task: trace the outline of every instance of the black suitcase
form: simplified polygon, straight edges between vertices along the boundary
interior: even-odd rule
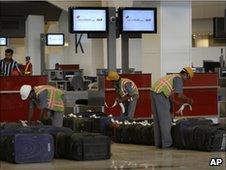
[[[110,117],[102,117],[100,118],[99,118],[99,122],[100,126],[99,127],[100,129],[99,130],[101,134],[106,135],[107,135],[108,132],[107,131],[108,126],[113,122],[110,120],[114,118]],[[98,121],[98,120],[94,120],[97,121]]]
[[[90,132],[90,133],[94,132],[94,118],[83,118],[84,120],[84,131],[86,132]]]
[[[80,118],[76,117],[78,118],[71,117],[67,117],[63,119],[63,126],[66,127],[70,128],[71,129],[75,132],[80,132],[84,131],[84,118]]]
[[[52,119],[48,117],[47,118],[43,118],[40,120],[43,125],[52,125]]]
[[[220,128],[221,127],[205,125],[200,125],[195,128],[193,136],[193,141],[194,141],[192,146],[191,149],[206,151],[219,151],[224,150],[226,149],[221,147],[225,147],[225,144],[223,144],[224,140],[225,140],[224,137],[226,133],[225,130]]]
[[[68,134],[61,132],[59,132],[56,136],[55,154],[58,158],[68,158],[69,160],[70,156],[69,158],[68,154],[70,150],[70,146],[69,144],[71,140],[71,135],[73,134]]]
[[[122,137],[123,125],[121,124],[118,126],[114,128],[116,128],[115,131],[115,142],[117,143],[121,143],[122,141]]]
[[[46,125],[41,125],[39,126],[32,126],[28,127],[30,128],[36,132],[41,133],[45,133],[50,134],[54,137],[55,137],[57,133],[62,132],[66,133],[70,133],[74,132],[69,128],[65,127],[58,127]]]
[[[180,149],[184,149],[189,148],[189,144],[188,139],[189,136],[192,136],[193,132],[193,131],[197,125],[210,125],[213,123],[212,120],[207,119],[203,118],[187,118],[185,119],[181,119],[176,122],[176,125],[173,125],[171,129],[172,136],[173,140],[173,144],[176,148]],[[191,134],[191,135],[188,134],[192,133]]]
[[[5,149],[7,154],[6,159],[7,161],[15,163],[33,163],[44,162],[48,162],[52,160],[54,155],[54,150],[53,139],[51,135],[47,134],[34,134],[28,133],[26,134],[16,134],[12,136],[7,136],[5,140],[6,147]]]
[[[110,153],[110,144],[111,142],[109,137],[94,133],[73,133],[72,135],[59,133],[57,136],[57,147],[58,153],[61,157],[69,159],[78,160],[97,160],[110,159],[111,154]]]
[[[154,127],[152,123],[151,125],[149,125],[143,126],[141,133],[142,138],[142,142],[140,144],[146,145],[150,145],[154,146]]]

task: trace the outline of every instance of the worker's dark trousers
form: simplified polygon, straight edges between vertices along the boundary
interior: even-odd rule
[[[122,113],[121,117],[125,116],[130,119],[133,119],[134,117],[134,115],[135,111],[138,98],[137,96],[137,98],[133,98],[133,100],[129,101],[123,102],[123,104],[125,108],[125,113]]]
[[[170,107],[170,103],[168,98],[162,93],[156,94],[158,93],[152,92],[151,93],[152,109],[153,113],[154,123],[154,132],[155,142],[155,146],[165,148],[169,147],[172,145],[171,128],[171,122]]]
[[[62,112],[58,112],[50,110],[48,112],[48,116],[52,121],[52,125],[56,127],[62,127],[63,125],[63,113]]]

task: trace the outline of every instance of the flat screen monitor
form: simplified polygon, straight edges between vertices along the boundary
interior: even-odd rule
[[[133,32],[142,33],[157,33],[157,19],[156,8],[121,8],[120,10],[119,8],[120,24],[121,32],[124,33],[129,33]]]
[[[224,18],[222,17],[215,17],[217,18],[213,18],[213,37],[216,39],[226,39],[226,33],[224,29]]]
[[[0,37],[0,46],[7,46],[7,38],[5,37]]]
[[[220,68],[221,67],[220,62],[212,61],[205,61],[204,59],[203,64],[203,65],[205,72],[215,72],[215,68]]]
[[[98,33],[106,33],[108,30],[108,21],[107,23],[108,15],[108,9],[103,7],[78,7],[74,8],[69,8],[69,32],[72,33],[90,33],[94,32]]]
[[[65,41],[64,36],[64,34],[60,33],[49,33],[51,34],[46,34],[46,45],[49,46],[64,46]]]

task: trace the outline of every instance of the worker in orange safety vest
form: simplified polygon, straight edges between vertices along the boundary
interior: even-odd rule
[[[32,74],[32,65],[30,61],[30,56],[26,56],[25,60],[26,58],[26,63],[24,67],[24,75],[27,76],[31,76]]]
[[[154,122],[154,128],[155,146],[161,148],[168,148],[172,146],[171,128],[171,124],[172,120],[170,112],[170,97],[172,97],[174,93],[175,94],[177,95],[178,101],[173,100],[172,102],[177,103],[175,104],[181,105],[185,103],[187,103],[191,105],[193,104],[193,100],[187,97],[183,94],[183,81],[186,80],[191,79],[194,75],[194,73],[191,67],[186,67],[182,69],[182,71],[178,74],[171,74],[159,79],[158,81],[154,83],[153,87],[151,89],[151,97],[153,114]]]
[[[63,98],[64,96],[63,92],[61,90],[49,85],[44,85],[34,86],[32,89],[31,85],[25,85],[21,86],[20,91],[21,99],[24,100],[29,99],[29,108],[28,121],[30,122],[33,115],[33,111],[35,106],[40,108],[41,109],[40,120],[46,115],[52,120],[52,125],[55,126],[61,127],[63,124],[64,104]]]
[[[116,99],[118,103],[122,103],[123,104],[125,109],[125,113],[122,113],[121,116],[126,118],[133,119],[136,107],[137,101],[139,97],[139,93],[138,89],[136,85],[132,80],[125,78],[121,78],[116,71],[109,71],[108,75],[106,78],[106,80],[113,82],[114,87],[116,91],[117,98]]]

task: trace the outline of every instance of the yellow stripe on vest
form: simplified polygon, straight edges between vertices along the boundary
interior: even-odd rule
[[[47,108],[51,110],[62,112],[64,111],[64,104],[62,98],[63,92],[61,90],[57,89],[56,88],[49,85],[41,85],[43,86],[38,86],[34,87],[34,88],[36,95],[39,95],[42,91],[47,90]]]
[[[152,88],[153,91],[157,93],[162,93],[167,97],[169,97],[173,91],[173,79],[176,77],[180,77],[180,75],[178,74],[171,74],[173,75],[168,75],[162,78],[158,81],[156,82]]]

